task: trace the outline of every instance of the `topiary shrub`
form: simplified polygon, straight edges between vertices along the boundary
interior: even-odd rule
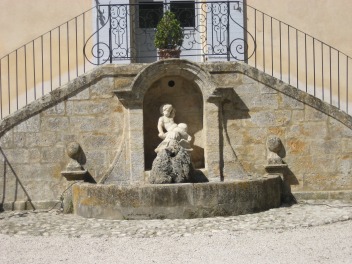
[[[161,49],[179,49],[183,42],[183,38],[184,38],[183,32],[179,22],[174,13],[170,12],[171,11],[166,11],[157,26],[156,31],[154,42],[156,48]]]

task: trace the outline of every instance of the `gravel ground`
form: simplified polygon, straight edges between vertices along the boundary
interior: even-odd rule
[[[81,238],[57,236],[53,237],[14,236],[0,235],[1,252],[0,263],[7,263],[92,263],[352,263],[352,220],[347,222],[331,224],[323,226],[304,228],[299,228],[291,230],[259,230],[240,232],[217,232],[210,235],[199,234],[176,238],[168,237],[140,238]]]
[[[63,215],[56,212],[6,212],[0,214],[0,264],[27,263],[129,263],[285,263],[352,263],[352,205],[336,202],[332,204],[301,204],[286,208],[279,208],[256,214],[241,216],[192,219],[123,221],[87,219],[72,215]]]

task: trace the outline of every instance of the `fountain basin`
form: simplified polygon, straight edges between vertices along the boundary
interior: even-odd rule
[[[246,180],[226,182],[193,183],[173,184],[151,184],[139,186],[128,186],[82,183],[79,183],[73,186],[73,199],[74,213],[83,217],[90,218],[119,219],[157,219],[194,218],[205,217],[238,215],[258,212],[274,208],[279,207],[281,203],[282,181],[279,175],[275,175],[253,180]]]

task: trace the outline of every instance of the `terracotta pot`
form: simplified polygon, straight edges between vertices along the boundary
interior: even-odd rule
[[[180,58],[180,56],[181,50],[177,49],[160,49],[158,50],[159,58],[161,59],[176,58]]]

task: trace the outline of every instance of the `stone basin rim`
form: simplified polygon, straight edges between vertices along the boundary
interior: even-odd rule
[[[123,186],[114,184],[102,184],[78,183],[73,186],[73,201],[74,213],[83,217],[90,218],[97,218],[121,220],[127,219],[131,220],[150,219],[178,219],[201,218],[221,216],[229,216],[259,212],[279,207],[281,205],[282,185],[282,180],[280,176],[276,175],[265,178],[246,180],[237,180],[221,182],[193,183],[167,184],[158,184],[132,185]]]

